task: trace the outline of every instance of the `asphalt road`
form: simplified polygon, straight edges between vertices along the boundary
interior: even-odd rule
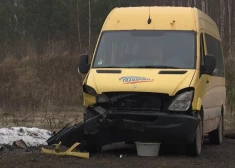
[[[0,152],[0,167],[3,168],[63,168],[97,167],[128,168],[151,167],[158,168],[192,168],[196,167],[203,168],[235,168],[235,139],[224,139],[224,143],[220,146],[212,145],[208,144],[206,140],[203,146],[202,152],[201,156],[197,157],[191,157],[186,155],[184,148],[180,147],[166,146],[161,146],[159,157],[141,157],[137,156],[135,145],[128,145],[121,143],[105,147],[100,154],[91,155],[89,159],[84,159],[73,157],[61,157],[52,155],[48,155],[40,153],[40,148],[30,148],[26,151],[21,149],[10,151],[5,150],[5,151]]]

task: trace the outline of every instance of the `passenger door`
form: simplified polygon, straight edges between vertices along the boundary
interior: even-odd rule
[[[204,68],[204,59],[206,51],[206,47],[205,42],[204,33],[201,33],[200,36],[200,70],[198,86],[196,89],[199,95],[200,96],[197,96],[201,98],[204,111],[203,122],[203,127],[204,133],[205,133],[212,128],[212,127],[209,121],[209,118],[208,103],[205,102],[205,97],[207,97],[207,93],[209,86],[209,81],[210,76],[208,75],[203,74]]]

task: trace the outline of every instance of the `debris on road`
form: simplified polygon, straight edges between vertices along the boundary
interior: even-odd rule
[[[52,154],[60,156],[72,156],[88,159],[89,157],[89,153],[83,152],[85,153],[79,152],[77,152],[75,148],[80,144],[78,143],[76,143],[72,146],[66,151],[64,152],[60,151],[60,148],[62,144],[61,145],[61,141],[55,148],[54,150],[49,150],[42,147],[41,150],[42,153],[48,154]]]
[[[75,148],[79,151],[82,152],[86,151],[87,152],[101,151],[101,147],[105,142],[104,129],[102,129],[102,121],[97,127],[96,127],[86,132],[85,130],[86,126],[93,122],[95,122],[98,120],[100,121],[105,118],[105,117],[104,113],[101,113],[99,108],[97,111],[97,115],[83,122],[74,123],[72,124],[68,124],[58,132],[51,137],[47,140],[48,145],[50,145],[62,143],[62,145],[70,148],[72,146],[77,143],[79,143],[79,145]],[[97,128],[101,126],[101,130]],[[103,136],[100,135],[102,134]]]
[[[21,139],[20,140],[14,141],[12,145],[14,147],[19,148],[26,149],[27,147],[26,143]]]

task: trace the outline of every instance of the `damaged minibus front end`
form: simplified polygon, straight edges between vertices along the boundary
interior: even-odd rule
[[[194,88],[191,83],[196,73],[195,49],[196,45],[195,41],[196,35],[194,31],[149,31],[119,31],[103,32],[93,59],[92,64],[89,64],[88,54],[79,56],[79,72],[86,75],[83,83],[84,117],[84,121],[65,128],[48,140],[48,144],[61,143],[66,146],[70,146],[77,142],[81,143],[78,148],[89,152],[101,150],[102,146],[112,143],[125,141],[130,142],[140,141],[151,142],[155,141],[163,143],[184,144],[191,144],[194,140],[196,131],[199,122],[198,113],[195,113],[196,108],[192,106],[194,98]],[[110,43],[121,43],[115,47],[120,47],[124,50],[127,49],[125,45],[127,42],[138,45],[137,51],[138,55],[131,54],[126,55],[119,50],[114,53],[110,48]],[[182,42],[178,47],[183,47],[188,55],[183,56],[180,50],[176,47],[177,43],[171,41],[177,37],[188,40]],[[156,50],[148,51],[155,48],[155,43],[159,44]],[[176,62],[172,62],[171,54],[174,54],[173,61],[176,57]],[[173,53],[168,53],[170,45]],[[185,62],[178,60],[184,60]],[[164,51],[164,53],[159,52]]]

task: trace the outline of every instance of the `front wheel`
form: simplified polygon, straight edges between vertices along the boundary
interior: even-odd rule
[[[203,141],[203,134],[202,123],[200,115],[199,116],[199,123],[197,128],[196,131],[195,137],[193,143],[187,146],[187,151],[189,155],[194,156],[198,156],[202,153],[201,152]]]
[[[209,133],[209,142],[212,144],[221,145],[223,140],[223,122],[224,124],[223,120],[223,116],[221,115],[219,124],[217,129]]]

